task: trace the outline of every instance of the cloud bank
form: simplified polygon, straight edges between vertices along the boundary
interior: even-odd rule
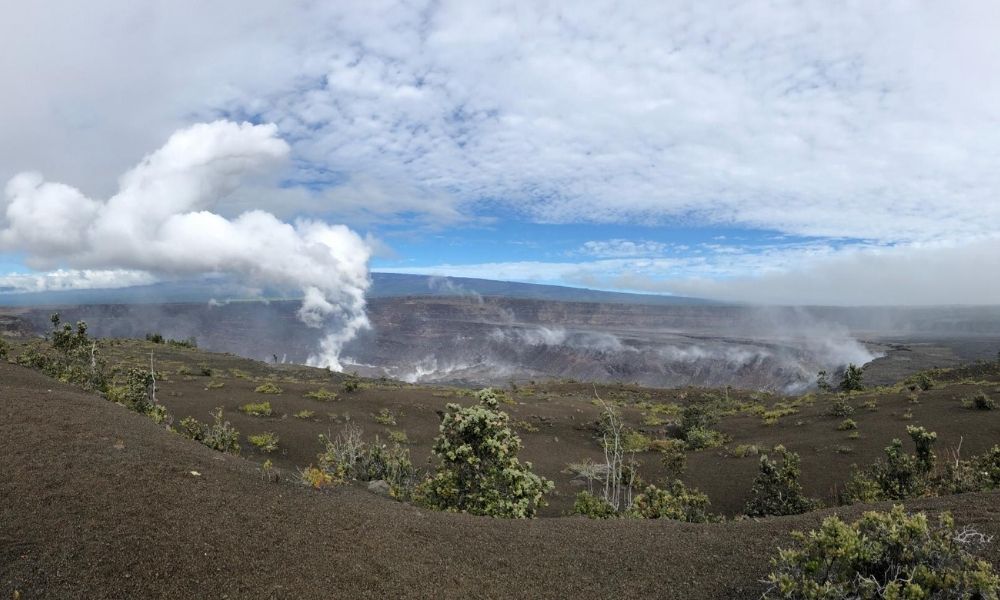
[[[60,273],[88,273],[91,279],[106,279],[109,272],[125,275],[128,282],[159,277],[180,277],[211,273],[236,275],[241,281],[296,288],[305,296],[298,316],[306,325],[327,330],[311,363],[338,368],[340,347],[367,324],[364,295],[369,283],[367,265],[371,250],[365,240],[344,225],[333,225],[305,218],[289,224],[262,210],[250,210],[230,219],[210,211],[245,179],[288,157],[289,145],[277,136],[277,126],[219,121],[191,126],[174,133],[164,145],[120,177],[117,193],[105,200],[91,198],[72,186],[47,181],[37,172],[20,173],[8,181],[0,208],[0,248],[23,252],[29,265],[37,269],[67,268],[84,271],[54,271],[42,279],[58,281]]]

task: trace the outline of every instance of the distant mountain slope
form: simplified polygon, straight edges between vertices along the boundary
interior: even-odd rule
[[[572,287],[456,277],[438,277],[419,275],[376,272],[372,274],[373,284],[368,296],[375,298],[409,296],[486,296],[538,300],[550,300],[568,302],[583,302],[658,305],[692,305],[716,304],[712,301],[698,298],[614,292]]]
[[[523,299],[653,305],[707,305],[715,302],[695,298],[610,292],[580,288],[466,278],[450,278],[377,272],[372,274],[372,285],[368,294],[368,298],[383,298],[409,296],[493,296]],[[83,304],[131,304],[197,302],[207,302],[211,300],[244,299],[248,294],[243,287],[224,279],[164,282],[149,285],[112,289],[73,290],[25,293],[0,293],[0,306],[78,305]],[[265,290],[262,295],[271,298],[295,298],[295,293]]]

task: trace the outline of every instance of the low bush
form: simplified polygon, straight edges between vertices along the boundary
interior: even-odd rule
[[[933,526],[923,513],[909,515],[898,505],[887,512],[866,512],[859,520],[849,524],[834,516],[824,519],[819,529],[807,533],[795,532],[796,547],[779,550],[767,580],[770,586],[763,597],[773,599],[828,600],[847,598],[879,600],[947,598],[964,599],[996,599],[1000,593],[1000,579],[987,561],[972,554],[991,540],[971,528],[957,529],[950,514],[942,514]]]
[[[396,425],[396,417],[391,410],[387,408],[383,408],[376,414],[372,416],[375,422],[383,425],[390,426]]]
[[[962,399],[962,405],[967,408],[986,411],[997,409],[998,406],[997,401],[990,397],[983,391],[980,391],[973,395]]]
[[[799,455],[790,451],[779,445],[772,450],[781,458],[780,462],[771,460],[767,454],[760,456],[759,472],[755,479],[744,510],[745,514],[752,517],[757,517],[800,514],[815,509],[819,505],[818,501],[805,496],[799,483],[800,471],[800,462]]]
[[[218,408],[211,413],[213,417],[213,424],[202,423],[191,417],[187,417],[180,422],[179,433],[200,442],[205,445],[218,451],[235,454],[239,454],[240,450],[239,439],[239,431],[228,422],[223,419],[223,408]]]
[[[391,446],[381,443],[377,436],[373,442],[364,443],[362,430],[357,425],[347,424],[336,437],[321,435],[320,440],[324,450],[317,456],[319,467],[335,481],[351,480],[364,481],[384,480],[389,484],[391,494],[395,497],[402,499],[410,498],[421,473],[413,466],[408,450],[397,444]]]
[[[856,421],[852,419],[845,419],[839,424],[837,428],[839,431],[843,431],[856,430],[858,426]]]
[[[252,434],[247,437],[250,444],[262,452],[269,453],[273,452],[278,449],[279,438],[274,432],[265,432],[257,434]]]
[[[310,419],[315,416],[315,412],[310,410],[303,409],[293,414],[294,418],[305,419]]]
[[[845,500],[850,503],[857,502],[871,502],[883,500],[903,500],[928,493],[931,483],[931,477],[936,459],[933,448],[937,435],[923,428],[910,426],[907,431],[916,449],[916,454],[904,453],[900,439],[893,439],[885,449],[885,458],[877,461],[864,470],[855,469],[850,480],[845,487]]]
[[[266,394],[270,394],[275,395],[280,394],[284,391],[280,387],[275,384],[270,382],[267,382],[260,385],[254,389],[254,393]]]
[[[342,384],[342,390],[346,393],[353,393],[361,388],[361,382],[356,372],[349,375],[343,380]]]
[[[321,387],[322,388],[305,393],[303,397],[321,401],[331,401],[337,399],[337,394]]]
[[[727,442],[728,438],[724,434],[713,429],[709,429],[700,427],[696,427],[685,432],[685,437],[686,447],[691,450],[698,450],[714,448],[721,446]]]
[[[708,496],[695,489],[689,489],[679,480],[675,480],[664,489],[651,485],[646,486],[643,491],[634,498],[631,506],[626,513],[627,516],[638,518],[657,519],[661,518],[696,523],[703,523],[711,520],[708,510],[710,503]]]
[[[299,472],[302,483],[316,489],[320,489],[327,486],[332,485],[334,481],[333,477],[322,469],[310,465]]]
[[[609,519],[619,516],[613,506],[602,498],[587,491],[581,491],[575,497],[572,514],[584,516],[594,519]]]
[[[831,416],[846,418],[852,416],[855,410],[854,407],[843,398],[838,397],[831,405],[828,414]]]
[[[263,417],[272,415],[272,408],[269,401],[265,401],[258,403],[248,403],[240,406],[239,410],[250,416]]]
[[[5,339],[0,338],[0,361],[8,358],[10,347],[9,343]]]

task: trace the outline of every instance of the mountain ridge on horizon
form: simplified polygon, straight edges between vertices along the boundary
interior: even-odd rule
[[[586,302],[655,305],[714,305],[723,303],[701,298],[611,291],[555,285],[459,277],[448,277],[412,274],[371,272],[372,284],[365,296],[372,299],[408,296],[443,296],[499,297],[570,302]],[[15,307],[56,305],[178,303],[243,300],[276,299],[267,292],[254,297],[246,295],[246,290],[223,280],[183,280],[117,288],[103,288],[0,293],[0,306]],[[295,298],[276,292],[281,299]]]

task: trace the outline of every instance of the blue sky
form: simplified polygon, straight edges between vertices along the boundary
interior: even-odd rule
[[[5,19],[18,24],[0,40],[0,78],[19,87],[0,101],[0,286],[7,289],[118,286],[207,272],[225,272],[245,279],[249,288],[282,283],[306,289],[327,280],[345,283],[348,297],[363,294],[366,269],[507,279],[767,303],[858,304],[1000,303],[1000,282],[981,273],[1000,270],[1000,140],[1000,4],[984,1],[932,4],[767,2],[580,2],[567,11],[554,4],[383,0],[275,6],[266,0],[183,1],[154,6],[105,0],[80,5],[64,0],[8,7]],[[316,272],[294,272],[295,253],[317,258]],[[267,258],[274,270],[253,266]]]

